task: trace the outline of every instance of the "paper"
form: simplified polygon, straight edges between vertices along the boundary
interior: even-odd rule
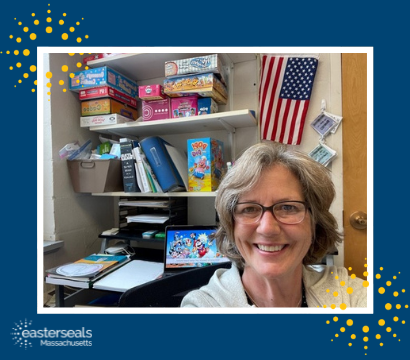
[[[141,215],[127,216],[127,221],[128,223],[132,222],[143,223],[151,223],[162,224],[166,222],[169,218],[170,217],[156,214],[151,214],[145,215],[147,214],[143,214]]]
[[[164,264],[162,263],[137,260],[133,260],[95,283],[94,282],[93,289],[108,290],[120,292],[124,292],[129,289],[156,279],[163,273]]]

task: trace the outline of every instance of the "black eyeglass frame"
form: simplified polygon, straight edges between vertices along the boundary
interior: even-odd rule
[[[245,204],[256,205],[260,206],[262,208],[262,212],[260,216],[254,221],[253,222],[245,223],[246,224],[254,224],[260,221],[266,211],[269,211],[275,219],[277,221],[282,224],[289,225],[295,225],[300,223],[305,219],[308,208],[309,208],[307,202],[303,201],[285,200],[286,201],[281,201],[274,204],[268,207],[266,207],[258,203],[254,202],[239,202],[235,205],[233,213],[232,213],[234,220],[238,221],[235,216],[235,209],[237,205],[241,205]],[[298,222],[289,224],[290,223],[285,223],[277,218],[274,212],[274,207],[277,205],[283,204],[286,203],[299,203],[304,205],[305,207],[304,215],[302,219]],[[238,223],[241,223],[240,219]]]

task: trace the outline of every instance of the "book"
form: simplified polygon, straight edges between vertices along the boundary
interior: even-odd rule
[[[157,136],[151,136],[140,141],[140,145],[161,187],[164,192],[169,192],[186,191],[187,189],[182,178],[180,173],[170,155],[169,150],[172,145],[167,142],[163,139]]]
[[[160,192],[162,193],[163,191],[152,169],[141,147],[140,148],[140,153],[143,165],[145,170],[151,187],[153,192],[155,193]]]
[[[144,166],[141,155],[141,150],[139,146],[137,146],[133,148],[133,151],[136,162],[135,165],[138,185],[141,190],[142,193],[149,193],[153,192],[153,190],[149,181],[148,176],[148,175]]]
[[[129,255],[93,254],[73,262],[62,265],[46,270],[46,283],[48,278],[70,280],[80,282],[87,282],[94,281],[102,276],[106,275],[109,272],[130,261]]]
[[[135,166],[135,160],[133,154],[133,146],[131,141],[127,139],[123,138],[124,139],[120,139],[120,143],[121,161],[123,182],[124,192],[141,192],[137,184],[137,180]]]

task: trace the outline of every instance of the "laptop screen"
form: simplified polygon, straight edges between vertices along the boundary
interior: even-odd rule
[[[178,225],[166,226],[166,239],[164,264],[166,272],[173,271],[184,270],[197,267],[212,265],[217,263],[231,261],[219,253],[216,245],[216,241],[213,237],[217,227],[211,226]]]

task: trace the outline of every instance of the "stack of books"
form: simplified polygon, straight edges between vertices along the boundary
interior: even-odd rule
[[[108,274],[129,262],[131,260],[129,255],[92,254],[92,255],[86,257],[71,263],[69,263],[46,270],[45,282],[50,284],[59,285],[65,285],[80,288],[91,288],[93,283]]]

